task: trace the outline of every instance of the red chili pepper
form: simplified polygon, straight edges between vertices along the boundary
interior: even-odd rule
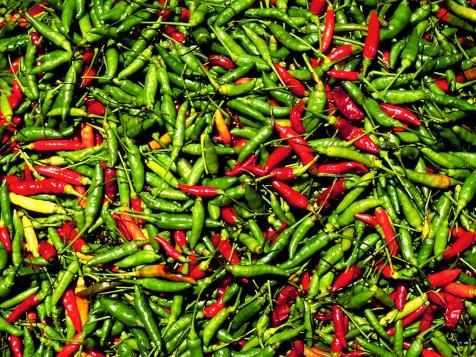
[[[333,78],[338,79],[350,81],[357,81],[359,78],[360,72],[341,70],[333,69],[326,71],[326,74]]]
[[[210,319],[214,316],[226,306],[222,301],[222,297],[219,297],[217,301],[214,303],[208,306],[203,309],[203,312],[206,317]]]
[[[264,166],[263,167],[264,171],[267,173],[273,168],[280,164],[280,163],[291,155],[292,151],[288,146],[281,146],[277,148],[269,155],[269,156]]]
[[[25,162],[24,167],[24,181],[33,181],[34,179],[32,172],[27,164]]]
[[[62,228],[58,228],[57,231],[64,241],[69,244],[71,241],[76,240],[73,244],[73,249],[84,253],[89,249],[86,242],[83,237],[78,237],[80,238],[76,239],[77,235],[77,233],[75,229],[74,228],[74,223],[72,222],[66,222],[63,226]]]
[[[82,55],[82,59],[83,63],[84,63],[88,65],[91,63],[94,57],[94,52],[91,48],[87,48],[83,51]]]
[[[276,299],[276,304],[279,305],[286,303],[294,302],[298,295],[299,297],[299,292],[297,288],[293,286],[288,285],[283,288],[278,295]]]
[[[183,44],[186,43],[186,37],[183,33],[179,31],[175,31],[169,36],[172,38],[176,41]]]
[[[36,32],[31,32],[30,35],[30,39],[32,44],[36,46],[39,45],[42,38],[40,34]]]
[[[443,294],[444,292],[435,293],[434,291],[429,291],[426,293],[429,300],[434,304],[445,309],[446,305]]]
[[[20,104],[23,101],[24,97],[21,87],[16,78],[13,82],[12,86],[12,90],[8,97],[8,100],[10,105],[12,109],[16,109]]]
[[[54,178],[63,181],[72,185],[87,185],[92,181],[88,178],[75,171],[56,166],[42,165],[44,166],[34,166],[35,171],[44,176]]]
[[[104,116],[106,109],[104,105],[100,102],[94,99],[88,99],[86,102],[87,111],[90,115],[91,114],[99,116]]]
[[[332,102],[346,118],[353,121],[357,120],[359,121],[363,119],[365,115],[354,102],[348,94],[344,90],[339,87],[337,87],[332,90],[331,94],[332,98]]]
[[[352,45],[343,45],[338,47],[331,51],[331,52],[327,57],[330,62],[334,62],[343,60],[353,55],[356,48],[356,46]]]
[[[445,324],[448,328],[453,329],[457,326],[460,318],[465,310],[463,299],[461,298],[445,292],[443,292],[442,295],[444,299],[446,309],[444,315]]]
[[[57,357],[69,357],[73,355],[80,348],[81,344],[78,342],[81,338],[81,333],[80,335],[79,333],[74,336],[72,341],[67,343],[56,356]]]
[[[379,262],[376,266],[376,270],[381,273],[381,275],[387,279],[392,279],[395,272],[394,268],[390,265],[386,263],[382,262]]]
[[[305,271],[301,279],[301,287],[304,292],[307,292],[309,288],[311,277],[310,273],[306,271]]]
[[[264,168],[260,166],[248,166],[245,171],[247,171],[257,176],[261,177],[266,175],[266,172]]]
[[[471,247],[476,237],[476,232],[471,232],[467,231],[460,227],[457,229],[453,227],[452,233],[453,237],[457,237],[456,241],[444,251],[443,255],[443,259],[449,259],[465,251]]]
[[[11,253],[12,249],[12,246],[10,234],[8,228],[5,226],[3,226],[3,221],[0,220],[0,241],[4,246],[8,253]]]
[[[286,184],[284,182],[276,180],[271,180],[271,184],[275,189],[284,199],[288,204],[292,206],[297,208],[306,209],[309,205],[307,197],[302,194]]]
[[[422,317],[420,322],[419,329],[420,333],[425,331],[429,329],[436,316],[435,317],[434,308],[430,305],[426,310]]]
[[[303,341],[299,340],[297,341],[292,341],[292,348],[288,354],[287,357],[299,357],[303,355],[304,349],[304,345]]]
[[[373,216],[369,214],[363,213],[357,213],[353,216],[357,219],[373,227],[377,227],[379,224],[376,218]]]
[[[80,315],[78,307],[76,301],[76,296],[73,290],[67,289],[63,295],[62,300],[63,305],[67,314],[71,321],[77,333],[80,333],[82,330],[82,324]]]
[[[180,10],[180,21],[187,22],[189,21],[190,15],[191,14],[190,10],[184,7],[181,7]]]
[[[461,272],[461,269],[447,269],[449,270],[444,270],[437,273],[432,274],[428,276],[428,279],[432,288],[436,288],[444,286],[452,282],[458,278]]]
[[[276,70],[279,75],[283,81],[289,88],[291,92],[300,97],[304,96],[306,92],[306,90],[302,83],[291,75],[285,68],[278,64],[274,64]]]
[[[212,242],[213,244],[219,251],[227,260],[230,264],[239,264],[241,261],[239,257],[231,244],[229,240],[222,240],[220,234],[217,234],[213,237]]]
[[[278,305],[273,309],[271,319],[272,326],[278,326],[285,322],[289,316],[291,311],[287,304],[281,304],[283,305]]]
[[[235,68],[236,68],[236,64],[230,59],[229,58],[222,55],[216,54],[212,55],[211,54],[208,58],[209,63],[215,66],[218,66],[223,68],[227,70],[231,70]]]
[[[338,118],[334,125],[338,132],[342,137],[348,141],[353,141],[353,145],[360,149],[373,154],[379,154],[379,148],[365,132],[358,128],[354,126],[342,118]]]
[[[18,194],[26,196],[41,194],[76,194],[74,189],[71,185],[59,180],[55,179],[44,179],[39,181],[20,181],[12,183],[8,187],[9,191]]]
[[[14,357],[23,357],[23,354],[21,340],[20,338],[16,336],[10,335],[9,338],[10,348],[12,352]]]
[[[133,197],[135,198],[131,198],[131,206],[132,210],[136,213],[142,213],[142,201],[140,197]],[[136,218],[137,223],[140,225],[144,224],[145,222],[145,220],[141,218]],[[115,184],[114,187],[115,188],[116,188]]]
[[[7,322],[11,324],[18,320],[21,316],[22,315],[32,309],[40,303],[40,300],[36,294],[33,295],[27,298],[17,305],[17,306],[9,315],[6,319]]]
[[[416,126],[420,126],[421,124],[420,120],[413,113],[406,109],[405,108],[390,104],[380,104],[381,109],[388,115],[396,119],[405,123],[411,124]]]
[[[456,296],[469,299],[473,299],[476,295],[476,286],[472,285],[467,285],[465,284],[452,282],[444,286],[443,289],[444,291]]]
[[[178,261],[187,262],[188,260],[177,250],[164,238],[159,236],[154,237],[154,238],[164,250],[167,255],[173,259]]]
[[[133,219],[132,217],[128,217],[124,215],[120,217],[126,229],[129,233],[132,238],[132,240],[147,240],[142,230],[139,226]]]
[[[407,300],[408,290],[407,286],[403,284],[398,284],[395,291],[395,296],[393,299],[395,303],[395,308],[396,306],[397,310],[402,311],[405,305]]]
[[[336,279],[330,291],[334,293],[343,288],[346,287],[358,279],[362,275],[364,271],[359,267],[355,264],[353,264],[346,270],[341,273]]]
[[[43,240],[39,243],[38,250],[38,251],[41,257],[47,261],[50,261],[56,258],[57,254],[55,247],[51,244],[44,240]]]
[[[375,215],[377,220],[382,228],[383,234],[389,250],[392,256],[396,256],[398,252],[398,246],[394,231],[392,225],[388,216],[385,209],[379,207],[375,211]]]
[[[346,180],[339,179],[334,183],[330,186],[325,189],[320,193],[316,199],[315,203],[316,203],[324,208],[326,208],[330,207],[330,205],[329,201],[333,200],[345,193],[347,189],[346,190],[345,183],[346,185]]]
[[[227,176],[235,176],[240,174],[250,166],[254,166],[257,159],[255,155],[251,155],[241,163],[237,161],[235,162],[234,167],[230,170],[226,171],[225,174]]]
[[[314,160],[315,157],[311,149],[305,139],[304,139],[294,130],[290,127],[286,127],[275,123],[275,127],[279,134],[282,139],[286,139],[291,146],[293,150],[300,158],[301,162],[305,165]],[[310,169],[311,172],[315,170],[316,166],[312,165]]]
[[[233,281],[233,275],[229,274],[227,274],[223,279],[220,285],[217,290],[217,293],[218,297],[223,297],[229,287]]]
[[[196,280],[199,280],[205,278],[207,275],[207,270],[208,266],[207,262],[203,262],[192,268],[189,274],[188,273],[189,277],[190,277]],[[190,260],[190,255],[189,258]]]
[[[40,151],[72,151],[84,149],[87,147],[82,143],[71,140],[57,139],[51,139],[49,140],[39,140],[27,145],[26,144],[26,148],[35,150]]]
[[[114,199],[118,191],[116,176],[116,172],[115,170],[110,168],[104,167],[104,190],[107,197],[112,200]],[[131,205],[133,199],[137,200],[139,198],[137,197],[133,198],[131,198]]]
[[[367,167],[360,163],[353,161],[344,161],[346,162],[333,163],[318,165],[317,168],[317,172],[321,174],[327,174],[336,175],[350,173],[365,173],[369,171]]]
[[[126,240],[131,241],[133,240],[133,237],[129,232],[126,226],[120,216],[116,214],[114,214],[112,215],[116,223],[118,230],[123,236]]]
[[[91,84],[94,80],[97,73],[96,70],[92,67],[88,67],[87,69],[86,67],[81,76],[81,86],[87,86]]]
[[[334,33],[335,21],[335,14],[334,10],[330,7],[326,12],[325,19],[325,24],[324,29],[322,34],[321,45],[321,53],[325,53],[330,46],[332,42]]]
[[[178,230],[176,231],[175,231],[173,236],[174,240],[175,243],[181,248],[185,247],[187,244],[187,239],[186,234],[184,231]]]
[[[344,348],[347,346],[347,342],[345,337],[346,333],[345,329],[344,316],[345,316],[343,310],[338,306],[333,304],[332,309],[332,317],[334,329],[336,343],[337,343],[339,348],[340,347]],[[342,350],[338,350],[334,352],[339,352]]]
[[[202,197],[216,197],[218,192],[218,188],[211,186],[196,186],[181,184],[179,184],[178,187],[181,191],[191,195]]]
[[[424,314],[427,309],[427,305],[422,305],[417,309],[410,314],[403,318],[402,321],[403,327],[407,326],[418,319],[418,318]],[[393,336],[395,333],[395,329],[396,328],[392,327],[386,330],[388,336]]]
[[[95,136],[93,127],[87,124],[82,123],[80,132],[81,138],[81,143],[83,143],[85,147],[91,147],[95,146]]]
[[[314,15],[319,16],[321,15],[326,7],[326,1],[324,0],[312,0],[310,4],[309,5],[309,11],[313,13]]]
[[[314,316],[318,321],[327,321],[332,320],[332,314],[330,313],[326,313],[319,311],[315,313]]]
[[[304,105],[305,105],[304,101],[299,101],[299,102],[295,104],[292,108],[290,112],[290,120],[292,128],[298,133],[300,134],[304,134],[307,132],[302,122],[302,114],[304,113],[305,109]]]
[[[433,80],[442,91],[447,92],[449,91],[449,84],[447,80],[442,78],[434,77],[432,77]]]
[[[226,207],[221,207],[220,211],[220,215],[223,220],[227,223],[231,225],[235,225],[239,219],[238,213],[236,210],[233,206],[224,206]]]
[[[365,42],[363,52],[364,62],[364,66],[368,66],[377,53],[379,43],[380,25],[377,12],[372,11],[370,14],[368,32]]]
[[[12,61],[10,66],[8,70],[9,73],[13,74],[17,73],[20,65],[20,56]]]

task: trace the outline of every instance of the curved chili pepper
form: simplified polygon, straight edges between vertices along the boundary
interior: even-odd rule
[[[25,146],[27,148],[39,151],[74,151],[84,149],[87,147],[83,143],[72,140],[54,139],[50,140],[39,140]]]
[[[285,127],[275,123],[274,125],[279,134],[282,139],[286,139],[291,146],[293,150],[300,158],[302,163],[306,165],[314,160],[314,155],[311,149],[308,144],[296,131],[289,127]],[[315,170],[315,164],[310,169],[311,172]]]
[[[476,236],[476,232],[472,232],[466,231],[460,227],[457,229],[453,228],[452,232],[453,236],[457,237],[456,241],[444,251],[443,255],[443,259],[449,259],[465,251],[470,248],[473,244]]]
[[[370,215],[370,214],[361,213],[357,213],[353,216],[357,219],[363,222],[372,226],[372,227],[376,227],[379,226],[379,223],[375,217]]]
[[[350,81],[357,81],[359,78],[359,72],[342,70],[333,69],[326,71],[326,74],[333,78]]]
[[[384,238],[388,246],[389,252],[390,250],[391,255],[395,256],[398,252],[398,246],[394,231],[389,218],[385,209],[381,208],[377,208],[375,211],[375,215],[377,220],[382,228]]]
[[[238,213],[234,207],[232,206],[225,206],[220,209],[220,217],[227,223],[231,225],[235,225],[238,221],[239,219]]]
[[[187,240],[186,233],[183,231],[177,230],[174,232],[173,239],[174,237],[174,242],[181,248],[185,247],[187,244]]]
[[[420,126],[421,124],[420,120],[411,112],[408,110],[402,107],[397,106],[390,104],[380,104],[381,109],[388,115],[396,119],[405,123],[411,124],[416,126]]]
[[[3,226],[3,224],[1,220],[0,222],[0,241],[4,246],[8,253],[11,253],[12,251],[12,246],[10,234],[7,226]]]
[[[335,21],[335,13],[333,9],[334,8],[329,8],[326,12],[325,19],[325,24],[324,29],[322,34],[321,45],[321,53],[325,53],[330,46],[332,42],[334,33]]]
[[[216,66],[219,66],[227,70],[231,70],[235,68],[236,68],[236,64],[230,59],[222,55],[214,54],[215,55],[210,55],[208,58],[209,63]]]
[[[352,143],[357,147],[372,154],[378,154],[380,151],[377,145],[373,142],[371,138],[360,129],[352,125],[345,120],[341,118],[337,118],[334,126],[342,137],[349,141],[356,140]]]
[[[227,176],[235,176],[240,174],[245,170],[247,170],[247,168],[255,165],[257,159],[255,155],[251,155],[243,161],[241,162],[236,161],[232,169],[225,172],[226,177]]]
[[[41,302],[41,300],[38,295],[35,294],[29,297],[28,297],[20,303],[17,306],[8,316],[5,320],[10,324],[18,320],[21,316],[22,315],[32,309],[36,306]]]
[[[335,62],[343,60],[353,55],[356,49],[356,46],[352,45],[342,45],[331,51],[331,52],[327,57],[330,62]]]
[[[307,132],[302,122],[302,114],[304,113],[305,109],[304,105],[305,105],[304,101],[300,101],[293,106],[290,112],[290,120],[292,128],[298,133],[300,134],[304,134]]]
[[[320,206],[324,208],[330,208],[330,202],[343,194],[348,190],[345,186],[347,180],[339,179],[333,184],[323,190],[317,197],[315,202]]]
[[[326,1],[324,0],[312,0],[310,4],[309,5],[309,11],[313,13],[314,15],[319,16],[321,15],[326,7]]]
[[[436,288],[444,286],[456,280],[461,273],[461,269],[447,269],[449,270],[444,270],[437,273],[434,273],[428,276],[428,281],[429,281],[432,288]]]
[[[66,312],[71,320],[74,327],[77,333],[80,333],[82,330],[82,323],[81,318],[77,304],[76,297],[72,289],[67,289],[63,295],[62,302]]]
[[[38,247],[38,251],[41,257],[47,261],[50,261],[57,257],[57,252],[54,246],[48,242],[44,240],[40,242]]]
[[[185,262],[189,261],[178,251],[164,238],[159,236],[154,236],[154,240],[159,243],[162,248],[163,248],[167,255],[175,260]]]
[[[368,66],[377,53],[378,49],[380,33],[380,25],[377,12],[373,11],[370,14],[368,29],[368,31],[363,50],[364,64]]]
[[[402,323],[403,327],[407,326],[418,319],[420,317],[425,313],[427,309],[427,305],[422,305],[411,313],[402,319]],[[388,336],[393,336],[395,333],[395,329],[396,328],[392,327],[386,330]]]
[[[362,275],[364,271],[359,267],[355,264],[353,264],[345,271],[340,274],[336,279],[330,291],[334,293],[341,289],[346,287],[358,279]]]
[[[14,357],[23,357],[23,352],[22,348],[21,339],[17,336],[10,335],[8,338],[10,344],[10,348],[12,352]]]
[[[280,163],[291,155],[292,151],[289,147],[285,146],[281,146],[277,148],[269,155],[269,156],[264,166],[263,167],[265,173],[267,173],[273,168],[280,164]]]
[[[74,241],[73,248],[74,250],[86,253],[89,249],[86,242],[83,237],[76,238],[78,233],[74,228],[74,222],[66,222],[62,228],[58,228],[57,231],[60,236],[65,242],[69,244],[70,242]]]
[[[335,87],[331,92],[332,98],[332,102],[347,119],[352,120],[362,120],[365,116],[365,115],[354,102],[348,94],[340,87]]]
[[[345,321],[345,316],[343,311],[338,305],[332,305],[332,317],[336,344],[338,345],[338,350],[335,352],[340,352],[342,348],[344,348],[348,345],[345,337],[346,333],[345,324],[344,319]]]
[[[278,74],[286,85],[289,86],[290,91],[296,95],[300,97],[304,96],[306,92],[306,90],[302,83],[291,75],[286,69],[279,64],[275,63],[274,66]]]
[[[214,303],[210,305],[205,307],[203,310],[204,315],[208,318],[210,319],[216,315],[219,311],[223,310],[226,306],[222,301],[222,297],[219,297],[217,301]]]
[[[26,196],[41,194],[76,194],[76,192],[71,185],[59,180],[55,179],[45,179],[38,181],[21,181],[12,183],[8,187],[9,191],[18,194]]]
[[[239,264],[241,261],[239,257],[236,252],[233,248],[229,240],[222,240],[220,234],[215,234],[212,240],[214,247],[218,249],[221,254],[228,260],[230,264]]]
[[[280,181],[276,180],[271,180],[271,184],[280,195],[292,206],[303,209],[307,208],[309,204],[307,197],[292,188],[286,184]]]
[[[360,163],[353,161],[346,161],[344,162],[334,163],[318,165],[317,168],[317,172],[323,174],[329,174],[336,175],[350,173],[365,173],[369,171],[367,167],[366,167]]]
[[[407,301],[408,289],[405,284],[398,284],[395,291],[395,295],[393,299],[394,299],[396,309],[400,311],[402,311]]]
[[[218,193],[218,189],[216,187],[210,186],[193,186],[189,185],[179,184],[178,187],[181,191],[191,195],[202,197],[216,197]]]

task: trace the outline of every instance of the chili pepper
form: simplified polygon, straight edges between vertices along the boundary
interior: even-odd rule
[[[284,199],[291,205],[298,208],[304,209],[308,207],[309,203],[307,197],[306,197],[297,191],[293,190],[291,187],[280,181],[276,180],[271,180],[271,184]]]
[[[341,70],[331,69],[333,70],[328,70],[326,73],[327,75],[333,78],[350,81],[357,81],[359,78],[359,73],[357,72],[351,71]]]
[[[284,68],[280,65],[278,64],[274,64],[274,66],[277,72],[283,81],[290,88],[291,92],[300,97],[304,96],[306,92],[306,90],[300,81],[295,78]]]
[[[81,319],[76,301],[76,297],[73,290],[69,289],[64,292],[62,299],[62,302],[68,315],[72,322],[77,333],[81,333],[82,329],[82,324]]]
[[[347,286],[358,279],[363,274],[363,270],[359,267],[357,265],[353,264],[344,272],[339,275],[336,279],[331,289],[331,292],[334,293],[343,288]]]
[[[304,101],[299,101],[291,110],[290,115],[290,119],[291,125],[295,131],[299,134],[304,134],[307,132],[305,127],[303,126],[302,121],[302,113],[303,115],[305,109],[304,106]]]
[[[459,297],[471,299],[475,296],[476,292],[476,287],[472,285],[467,285],[459,283],[452,282],[448,284],[446,284],[443,288],[444,290],[449,293]]]
[[[363,62],[364,68],[363,73],[366,73],[366,69],[371,63],[376,54],[377,54],[380,37],[380,24],[377,12],[372,11],[370,13],[368,29],[369,29],[365,42],[363,52],[363,58],[364,56]]]
[[[9,185],[9,191],[13,193],[22,195],[27,196],[41,194],[43,193],[48,194],[58,194],[62,193],[71,194],[77,194],[72,186],[56,179],[44,179],[39,181],[21,182],[16,182]]]
[[[364,173],[368,172],[368,168],[361,164],[357,162],[351,161],[344,161],[344,162],[324,164],[317,166],[317,172],[323,174],[337,175],[341,174],[352,173]]]
[[[27,145],[26,148],[39,151],[61,151],[59,150],[67,151],[71,151],[80,150],[86,148],[86,147],[83,143],[69,140],[54,139],[56,140],[39,140]]]
[[[359,148],[368,152],[375,154],[379,154],[379,149],[377,145],[362,131],[348,122],[343,119],[338,118],[334,126],[338,131],[345,139],[349,141],[354,140],[354,145]]]
[[[346,93],[340,87],[336,87],[331,91],[332,97],[332,101],[343,115],[350,120],[361,120],[364,118],[364,114]]]
[[[443,252],[443,259],[449,259],[463,252],[472,246],[474,239],[474,233],[468,232],[461,228],[453,229],[452,234],[457,237],[458,237],[456,241],[449,247]]]
[[[334,33],[335,21],[335,13],[333,8],[332,7],[328,7],[328,8],[325,15],[325,24],[321,40],[321,53],[325,53],[330,46],[331,45]]]
[[[392,105],[393,104],[380,104],[380,106],[384,112],[388,115],[397,119],[405,123],[411,124],[416,126],[420,126],[421,124],[420,120],[412,113],[404,108]]]
[[[160,245],[165,251],[167,255],[174,259],[180,261],[185,262],[189,261],[184,257],[183,257],[181,253],[171,246],[169,242],[163,238],[159,236],[154,237],[154,238]]]
[[[291,146],[295,152],[300,158],[302,163],[306,165],[313,160],[314,160],[314,156],[307,142],[301,137],[290,127],[285,127],[275,123],[275,127],[279,134],[281,138],[286,139]],[[311,166],[310,171],[314,171],[315,167]]]

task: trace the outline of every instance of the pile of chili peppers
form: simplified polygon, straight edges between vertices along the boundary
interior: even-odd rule
[[[40,2],[8,0],[0,12],[0,327],[2,356],[245,356],[409,356],[475,356],[476,320],[476,133],[474,124],[476,77],[475,1],[457,0],[440,1],[312,0],[158,0],[52,0]]]

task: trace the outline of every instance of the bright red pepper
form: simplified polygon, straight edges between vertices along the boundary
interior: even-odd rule
[[[86,102],[87,111],[90,115],[91,114],[99,116],[104,116],[106,109],[104,105],[100,102],[94,99],[87,99]]]
[[[103,170],[104,168],[104,190],[107,197],[112,200],[114,199],[118,191],[116,176],[116,172],[114,169],[108,168],[104,165]],[[131,203],[132,205],[132,200],[136,200],[139,198],[137,197],[133,198],[131,198]],[[137,204],[136,202],[136,206],[137,208]]]
[[[397,310],[402,311],[407,301],[408,289],[406,285],[402,284],[398,284],[395,291],[395,296],[394,298],[395,306]]]
[[[175,260],[185,262],[188,260],[177,250],[164,238],[159,236],[155,236],[154,239],[164,250],[167,255],[168,256]]]
[[[330,46],[332,42],[334,33],[335,21],[335,13],[333,9],[332,8],[328,8],[326,12],[325,19],[325,24],[321,40],[321,53],[325,53]]]
[[[437,273],[432,274],[428,276],[428,279],[432,288],[436,288],[444,286],[452,282],[458,278],[461,272],[461,269],[447,269],[449,270],[444,270]]]
[[[296,95],[300,97],[304,96],[306,92],[306,90],[302,83],[291,75],[285,68],[278,64],[274,64],[276,70],[278,74],[286,85],[289,86],[290,91]]]
[[[378,49],[379,41],[380,29],[380,25],[377,12],[371,11],[370,16],[367,36],[365,42],[363,52],[364,62],[364,66],[366,65],[368,66],[377,53]]]
[[[422,332],[426,331],[430,328],[432,323],[436,317],[434,312],[434,308],[430,305],[426,310],[421,319],[419,327],[419,331]]]
[[[3,226],[3,223],[0,219],[0,241],[4,246],[8,253],[11,253],[12,249],[12,246],[10,234],[8,228],[9,227]]]
[[[476,286],[472,285],[469,285],[461,283],[460,283],[453,282],[448,284],[443,287],[444,291],[451,294],[462,298],[473,299],[476,295]]]
[[[458,239],[444,251],[443,255],[443,259],[449,259],[465,251],[470,248],[473,244],[476,236],[476,232],[465,231],[462,227],[457,228],[459,229],[453,228],[452,235]]]
[[[239,257],[231,244],[229,240],[222,240],[220,234],[215,234],[212,240],[214,247],[218,249],[221,254],[225,257],[230,264],[239,264],[241,261]]]
[[[298,208],[305,209],[309,206],[309,202],[306,196],[295,190],[291,187],[281,181],[275,180],[271,180],[271,184],[278,193],[278,194],[282,196],[287,203],[292,206]]]
[[[433,80],[441,90],[445,92],[445,93],[449,91],[449,84],[447,80],[442,78],[434,77],[432,77]]]
[[[39,243],[38,250],[38,251],[41,257],[47,261],[48,261],[52,260],[56,258],[57,254],[56,250],[54,246],[48,242],[44,240],[43,240]]]
[[[222,297],[219,297],[217,301],[214,303],[210,305],[205,307],[203,310],[204,315],[208,318],[210,319],[214,316],[226,306],[222,301]]]
[[[71,185],[57,179],[47,179],[49,178],[38,181],[21,181],[12,183],[8,187],[9,191],[17,194],[26,196],[42,194],[76,194],[75,190]]]
[[[346,180],[340,179],[325,189],[320,193],[316,199],[315,203],[324,208],[330,208],[330,203],[328,202],[337,198],[346,192],[347,190],[345,186]]]
[[[37,295],[35,294],[27,298],[17,305],[17,306],[9,315],[6,319],[7,322],[11,324],[18,320],[21,316],[22,315],[32,309],[36,306],[41,302]]]
[[[335,69],[331,69],[326,72],[327,75],[333,78],[338,79],[350,81],[357,81],[359,78],[360,72],[341,70]]]
[[[94,80],[96,78],[94,78],[97,74],[96,70],[92,67],[88,67],[87,69],[86,67],[81,76],[81,86],[87,86],[91,84]]]
[[[304,349],[304,345],[303,341],[299,340],[297,341],[292,341],[292,348],[288,354],[287,357],[299,357],[303,355]]]
[[[238,222],[239,218],[238,213],[236,210],[233,206],[224,206],[226,207],[221,207],[220,212],[220,217],[227,223],[231,225],[234,225]]]
[[[333,320],[335,344],[333,342],[333,346],[338,349],[332,352],[341,352],[343,347],[344,348],[348,345],[345,337],[346,333],[345,324],[344,319],[345,321],[345,316],[343,310],[337,305],[332,305],[332,320]]]
[[[187,244],[187,239],[186,234],[184,231],[178,230],[176,231],[175,231],[173,236],[174,240],[175,243],[181,248],[185,247]]]
[[[324,0],[312,0],[310,4],[309,5],[309,11],[313,13],[314,15],[319,16],[323,13],[325,8],[326,8],[326,1]]]
[[[373,216],[369,214],[363,213],[357,213],[353,216],[357,219],[373,227],[375,227],[379,226],[379,224],[376,218]]]
[[[383,234],[389,250],[392,256],[396,256],[398,252],[398,246],[394,230],[385,209],[381,208],[377,208],[375,211],[375,215],[377,220],[382,228]]]
[[[279,134],[282,139],[286,139],[291,146],[293,150],[300,158],[301,162],[305,165],[313,161],[315,157],[312,150],[309,146],[305,139],[300,136],[297,132],[290,127],[286,127],[275,123],[275,127]],[[315,170],[316,166],[312,165],[310,169],[311,173]]]
[[[82,324],[80,315],[76,300],[76,296],[72,289],[67,289],[63,295],[62,300],[63,305],[67,314],[71,321],[77,333],[80,333],[82,330]]]
[[[348,286],[350,284],[358,279],[362,275],[364,271],[359,267],[355,264],[353,264],[346,270],[341,273],[336,279],[330,291],[334,293],[343,288]]]
[[[90,179],[82,175],[78,172],[60,167],[56,166],[42,165],[44,166],[34,166],[35,171],[44,176],[54,178],[63,181],[72,185],[88,185],[91,181]]]
[[[92,61],[94,57],[94,51],[90,48],[85,48],[82,54],[82,59],[83,63],[89,65]]]
[[[300,134],[304,134],[307,132],[302,122],[302,114],[304,113],[305,109],[304,105],[305,105],[304,101],[300,101],[294,105],[291,110],[290,115],[290,120],[292,128],[298,133]]]
[[[210,55],[208,58],[208,62],[212,65],[221,67],[227,70],[231,70],[235,68],[236,68],[236,64],[230,59],[229,58],[222,55],[214,54],[215,55]]]
[[[443,292],[441,294],[445,302],[446,309],[444,315],[445,324],[448,328],[453,329],[457,326],[460,318],[465,310],[463,299],[461,297],[455,296],[449,293]]]
[[[82,345],[78,342],[81,338],[81,334],[79,333],[73,337],[73,340],[67,343],[56,356],[57,357],[69,357],[73,355],[81,346]]]
[[[342,45],[331,51],[331,52],[327,57],[330,62],[334,62],[343,60],[353,55],[357,47],[354,45]]]
[[[273,168],[280,164],[280,163],[291,155],[292,151],[288,146],[281,146],[277,148],[269,155],[269,156],[264,166],[263,167],[265,172],[267,173]]]
[[[39,151],[72,151],[84,149],[87,147],[83,143],[71,140],[57,139],[49,139],[51,140],[45,139],[47,140],[39,140],[25,146],[27,148]]]
[[[402,320],[403,327],[405,327],[415,321],[424,314],[427,309],[427,305],[422,305],[417,309],[410,314],[404,317]],[[395,329],[396,328],[392,327],[386,330],[388,336],[393,336],[395,333]]]
[[[369,171],[367,167],[360,163],[353,161],[344,161],[346,162],[333,163],[318,165],[317,168],[317,172],[321,174],[339,175],[349,173],[365,173]]]
[[[218,193],[218,189],[216,187],[210,186],[196,186],[181,184],[179,184],[178,187],[181,191],[186,193],[192,195],[200,197],[216,197]]]
[[[364,119],[365,115],[346,92],[339,87],[335,87],[331,92],[332,99],[331,101],[347,119],[354,121],[359,121]]]
[[[74,228],[75,226],[73,222],[66,222],[62,228],[58,228],[57,231],[60,236],[68,245],[71,241],[75,240],[72,246],[74,250],[79,251],[84,253],[88,251],[89,249],[86,242],[83,237],[77,238],[77,232]]]
[[[365,132],[358,128],[354,126],[345,120],[341,118],[337,118],[334,126],[342,137],[348,141],[353,141],[353,145],[360,149],[373,154],[379,154],[379,148]]]
[[[257,159],[255,155],[251,155],[241,163],[237,161],[235,163],[232,169],[225,172],[226,177],[227,176],[235,176],[240,174],[249,167],[255,165]]]
[[[396,119],[405,123],[411,124],[416,126],[420,126],[421,124],[420,120],[413,113],[406,109],[405,108],[390,104],[380,104],[381,109],[388,115]]]
[[[34,181],[34,179],[33,174],[28,165],[28,164],[25,163],[24,166],[24,181]]]
[[[20,338],[16,336],[11,335],[7,338],[9,339],[10,347],[14,357],[23,357],[23,352],[22,348],[21,339]]]

